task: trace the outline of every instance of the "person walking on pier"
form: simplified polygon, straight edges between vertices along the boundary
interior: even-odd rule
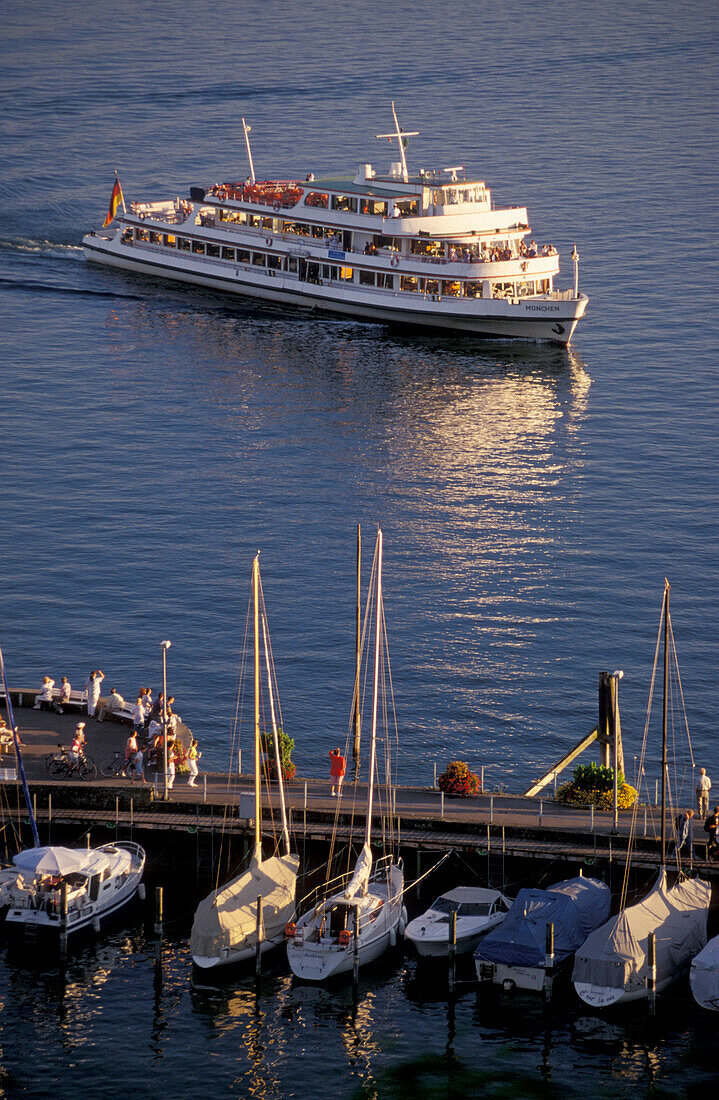
[[[711,789],[711,781],[706,771],[706,768],[701,768],[700,771],[696,789],[697,802],[699,815],[703,819],[707,817],[709,810],[709,792]]]
[[[89,717],[94,717],[99,699],[101,688],[101,683],[104,678],[104,673],[100,670],[92,670],[84,686],[87,692],[87,713]]]
[[[717,840],[717,829],[719,826],[719,806],[715,806],[711,815],[707,816],[703,826],[704,830],[707,834],[707,859],[713,858],[719,851],[719,844]]]
[[[52,706],[52,691],[54,687],[54,681],[50,676],[45,676],[39,693],[35,698],[34,709],[42,709],[45,704]]]
[[[191,787],[195,787],[197,778],[199,773],[198,764],[198,760],[201,755],[197,747],[199,742],[193,738],[188,753],[188,758],[189,776],[187,785]]]
[[[676,833],[676,855],[680,856],[684,851],[688,854],[691,860],[694,860],[694,854],[692,838],[692,820],[694,816],[694,811],[690,809],[678,816],[675,823]]]
[[[345,758],[341,755],[340,748],[338,747],[329,752],[331,773],[330,776],[332,784],[331,795],[335,797],[335,786],[337,789],[337,796],[341,795],[341,787],[344,779],[346,768],[346,763]]]
[[[134,756],[134,770],[131,778],[133,782],[138,778],[144,785],[146,782],[144,771],[144,754],[141,747]]]

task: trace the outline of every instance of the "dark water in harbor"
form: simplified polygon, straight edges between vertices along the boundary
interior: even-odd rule
[[[260,548],[286,729],[296,738],[300,773],[322,775],[327,750],[346,730],[353,675],[354,525],[383,526],[386,542],[386,606],[401,745],[400,777],[422,783],[452,754],[486,767],[488,782],[518,790],[594,724],[597,671],[623,668],[622,713],[628,756],[639,751],[664,575],[671,579],[675,630],[695,759],[719,775],[715,733],[718,611],[716,486],[717,426],[716,8],[710,3],[528,4],[394,4],[391,11],[323,3],[200,8],[182,2],[99,6],[69,1],[54,11],[35,1],[6,11],[0,45],[5,109],[0,120],[0,327],[2,350],[0,638],[14,682],[67,673],[78,684],[99,664],[128,696],[139,683],[159,683],[159,640],[170,637],[170,683],[181,714],[202,739],[205,764],[225,767],[252,554]],[[140,934],[130,932],[73,961],[66,982],[13,965],[0,968],[0,1054],[8,1092],[113,1094],[107,1067],[121,1066],[153,1096],[172,1081],[235,1096],[317,1095],[328,1085],[339,1095],[488,1094],[496,1081],[516,1095],[675,1095],[706,1079],[707,1024],[678,991],[655,1025],[637,1015],[607,1024],[572,1009],[549,1026],[530,1000],[488,1017],[471,991],[459,999],[452,1025],[444,996],[424,1000],[412,969],[399,962],[363,986],[354,1016],[350,991],[295,990],[281,973],[256,1004],[249,985],[211,995],[190,990],[185,942],[168,944],[162,997],[153,993],[152,963]],[[422,131],[409,148],[414,167],[464,163],[492,187],[495,201],[527,204],[534,236],[558,245],[567,282],[573,242],[582,255],[580,282],[592,301],[572,351],[399,336],[374,326],[291,315],[88,267],[78,248],[82,231],[102,220],[116,167],[128,199],[181,193],[191,184],[245,173],[240,116],[249,120],[258,175],[353,172],[359,162],[386,163],[389,101],[395,98],[403,127]],[[431,1085],[412,1076],[424,1055],[433,1060]]]

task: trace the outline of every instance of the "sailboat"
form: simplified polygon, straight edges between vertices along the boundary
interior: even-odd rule
[[[407,916],[403,904],[404,879],[402,861],[388,854],[373,863],[372,835],[377,753],[377,725],[383,615],[382,584],[382,530],[377,535],[375,558],[375,637],[373,675],[371,735],[364,844],[356,861],[353,873],[325,883],[326,893],[299,918],[287,945],[288,960],[293,973],[301,979],[318,982],[358,969],[380,957],[404,930]]]
[[[668,887],[666,866],[667,734],[668,666],[670,622],[669,611],[669,584],[666,580],[662,613],[664,627],[664,676],[661,819],[661,868],[652,889],[641,902],[625,908],[589,936],[576,955],[572,978],[576,992],[587,1004],[599,1008],[647,998],[669,986],[688,966],[707,941],[707,921],[711,895],[711,884],[697,879],[681,879],[672,887]],[[627,875],[625,871],[623,899],[626,895]]]
[[[33,838],[33,847],[22,850],[13,857],[13,867],[2,872],[0,884],[0,904],[7,904],[6,929],[26,932],[34,938],[40,934],[58,938],[64,944],[68,935],[90,927],[98,932],[102,922],[113,916],[138,895],[144,897],[143,875],[145,864],[145,851],[133,841],[118,841],[93,849],[70,849],[60,846],[41,847],[25,773],[17,728],[15,724],[3,657],[0,650],[0,671],[15,747],[17,764]]]
[[[690,973],[690,986],[695,1000],[701,1007],[715,1011],[719,1011],[719,935],[710,940],[697,956],[692,961]]]
[[[252,596],[254,627],[254,848],[247,870],[210,894],[198,905],[191,933],[190,946],[194,963],[204,971],[254,958],[258,948],[263,953],[284,942],[286,926],[295,914],[295,894],[299,857],[291,852],[284,796],[283,778],[269,664],[266,614],[262,603],[262,630],[264,639],[281,812],[283,854],[263,859],[262,844],[260,700],[261,694],[260,645],[260,588],[259,553],[252,562]]]

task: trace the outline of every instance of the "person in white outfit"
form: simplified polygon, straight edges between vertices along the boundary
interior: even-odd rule
[[[101,690],[101,683],[104,678],[104,673],[100,670],[93,670],[84,685],[87,692],[87,712],[89,717],[94,717]]]
[[[35,697],[34,709],[42,709],[44,703],[52,706],[52,691],[55,683],[53,679],[48,676],[44,676],[40,693]]]
[[[704,819],[708,816],[709,810],[709,792],[711,789],[711,781],[704,768],[700,768],[699,779],[697,783],[696,792],[699,817]]]
[[[198,749],[198,743],[197,739],[192,739],[191,745],[188,751],[188,763],[189,771],[188,786],[195,787],[197,778],[199,773],[198,766],[198,760],[201,755]]]

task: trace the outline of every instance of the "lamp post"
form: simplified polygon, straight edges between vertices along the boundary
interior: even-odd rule
[[[621,670],[617,670],[611,674],[611,678],[614,682],[613,715],[613,832],[618,833],[618,729],[619,721],[618,698],[619,682],[623,677],[625,673]]]
[[[166,657],[167,651],[171,645],[169,639],[161,642],[163,673],[163,707],[162,716],[163,738],[164,791],[164,800],[168,801],[168,751],[167,728],[167,690]]]

